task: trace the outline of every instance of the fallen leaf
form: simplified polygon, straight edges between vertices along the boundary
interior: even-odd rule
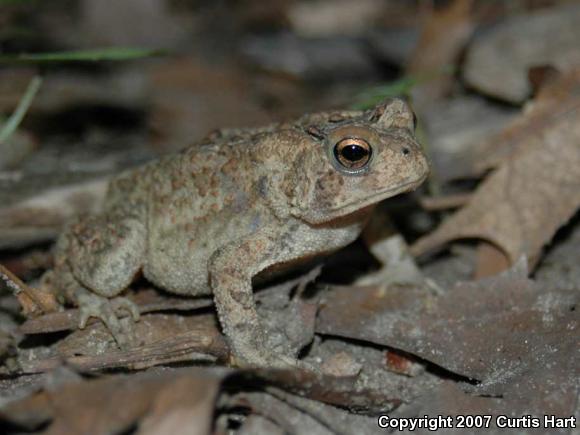
[[[248,416],[247,416],[237,433],[237,435],[285,435],[286,433],[282,428],[270,420],[257,414],[253,414]],[[222,421],[223,425],[218,427],[218,433],[227,433],[228,426],[227,425],[227,415],[223,415]],[[218,424],[221,422],[218,419]]]
[[[565,73],[552,73],[542,84],[535,99],[526,105],[522,115],[516,118],[501,131],[484,140],[469,150],[472,167],[472,175],[480,175],[492,169],[499,167],[507,160],[530,145],[530,141],[537,136],[545,135],[549,130],[563,128],[558,124],[567,118],[578,119],[580,106],[580,67]]]
[[[580,204],[580,69],[563,77],[539,95],[535,104],[499,136],[493,157],[479,167],[497,166],[496,170],[485,179],[475,192],[468,205],[447,219],[435,231],[420,239],[412,247],[412,252],[417,255],[424,253],[452,240],[464,238],[482,239],[504,251],[512,265],[522,254],[526,256],[530,265],[534,266],[538,260],[543,246],[551,240],[557,229],[571,218]]]
[[[271,111],[264,110],[257,99],[252,96],[252,83],[240,68],[233,66],[210,67],[194,57],[181,57],[156,65],[149,70],[148,80],[153,91],[152,102],[152,110],[149,123],[155,135],[153,139],[156,146],[164,151],[180,149],[204,138],[210,131],[220,128],[233,128],[258,126],[272,121],[273,115]]]
[[[0,207],[0,248],[14,248],[55,239],[58,235],[67,221],[82,213],[94,213],[100,210],[107,187],[107,179],[99,179],[46,190],[40,185],[35,188],[41,193],[12,202],[9,194],[17,189],[20,183],[6,183],[5,189],[2,193],[2,203]]]
[[[288,18],[293,29],[298,35],[310,37],[326,37],[350,35],[361,35],[368,31],[369,26],[378,20],[385,11],[385,2],[378,0],[361,0],[354,2],[347,0],[320,0],[313,2],[301,2],[291,3],[288,12]]]
[[[450,195],[432,197],[428,196],[423,196],[419,198],[419,202],[422,208],[428,211],[439,211],[443,210],[459,208],[468,204],[471,199],[471,193],[459,193],[457,194],[448,194]]]
[[[402,350],[422,358],[459,375],[489,383],[495,383],[494,393],[500,393],[504,385],[528,370],[549,371],[558,369],[567,376],[577,376],[580,372],[579,343],[579,318],[576,311],[580,298],[578,291],[545,291],[526,278],[527,270],[521,263],[507,273],[480,281],[460,283],[443,295],[435,296],[418,287],[392,287],[387,289],[342,287],[335,289],[320,310],[316,328],[318,333],[365,341]]]
[[[533,13],[528,10],[524,13],[507,17],[476,37],[467,52],[462,70],[464,81],[472,88],[491,97],[519,105],[529,98],[532,89],[526,73],[530,67],[550,64],[561,70],[567,70],[580,65],[580,53],[578,41],[580,37],[580,29],[578,25],[580,18],[580,7],[577,2],[555,2],[551,7],[543,7]],[[488,2],[477,2],[481,5]]]
[[[500,106],[475,95],[463,95],[459,94],[439,101],[427,110],[421,112],[420,121],[425,131],[430,157],[433,172],[438,183],[446,184],[451,180],[459,180],[473,177],[473,150],[483,141],[501,131],[516,117],[520,114],[519,108]],[[435,194],[449,194],[457,191],[445,191],[431,193]],[[417,106],[418,111],[422,108]]]
[[[357,286],[382,285],[409,283],[423,283],[424,277],[416,264],[414,258],[410,255],[408,246],[403,237],[397,233],[386,211],[376,210],[367,224],[361,236],[370,252],[382,265],[379,270],[361,276],[353,283]]]
[[[408,418],[429,416],[434,419],[441,415],[450,416],[490,416],[489,429],[478,429],[467,433],[483,433],[495,435],[531,433],[548,434],[556,433],[571,434],[571,430],[549,428],[544,425],[544,415],[554,415],[560,417],[569,417],[574,414],[576,408],[577,396],[575,389],[567,386],[558,391],[562,379],[544,378],[534,379],[535,373],[528,373],[516,382],[512,383],[513,389],[498,397],[493,397],[478,395],[477,390],[469,392],[464,391],[459,384],[448,380],[427,393],[416,402],[397,410],[389,416],[393,418]],[[523,419],[520,428],[498,427],[496,423],[496,417],[507,416]],[[523,426],[533,418],[539,419],[540,424],[537,430]],[[444,433],[461,434],[466,434],[466,428],[454,428],[444,429]],[[426,428],[422,428],[412,432],[416,434],[433,434]]]
[[[353,414],[347,410],[288,393],[273,387],[268,387],[266,392],[243,392],[232,397],[227,402],[228,406],[247,408],[254,414],[260,415],[274,422],[279,426],[285,429],[286,433],[327,435],[334,434],[376,434],[376,418],[373,416]]]
[[[89,40],[88,45],[95,46],[128,47],[132,46],[145,47],[171,47],[183,41],[195,23],[195,19],[185,9],[178,12],[172,9],[170,4],[161,0],[148,0],[144,2],[139,0],[129,0],[105,7],[102,3],[82,0],[78,4],[80,19],[78,25],[82,27],[84,36]],[[128,26],[128,21],[133,24]]]
[[[236,407],[247,408],[253,413],[264,416],[273,421],[287,433],[322,435],[332,435],[335,433],[311,416],[272,396],[259,392],[246,392],[238,395],[231,399],[231,406]]]
[[[269,394],[312,416],[336,433],[353,434],[351,433],[364,434],[376,434],[376,418],[371,415],[360,415],[349,413],[347,410],[285,392],[276,388],[271,387],[267,389]]]
[[[405,393],[398,391],[387,391],[375,388],[371,385],[361,384],[356,376],[344,376],[340,377],[303,370],[289,370],[257,369],[239,373],[238,377],[229,381],[237,385],[243,385],[248,382],[253,383],[266,383],[294,394],[311,399],[355,411],[376,412],[391,410],[400,405],[404,401],[399,397]]]
[[[62,435],[86,433],[97,434],[123,433],[137,427],[137,433],[143,434],[158,433],[202,434],[209,433],[212,421],[214,402],[222,375],[205,370],[192,368],[165,372],[157,372],[107,377],[91,381],[71,382],[53,389],[47,388],[22,400],[10,403],[0,409],[0,420],[29,429],[39,429],[42,425],[49,424],[42,432],[48,435]]]
[[[509,260],[502,250],[491,244],[484,242],[480,242],[477,248],[476,255],[476,261],[474,279],[479,279],[499,274],[503,271],[509,269]]]
[[[454,0],[445,8],[431,13],[424,24],[421,36],[405,72],[410,76],[437,76],[414,88],[412,93],[414,102],[418,108],[446,96],[449,93],[454,82],[453,74],[445,73],[454,65],[460,53],[470,36],[474,28],[473,20],[471,16],[473,0]]]

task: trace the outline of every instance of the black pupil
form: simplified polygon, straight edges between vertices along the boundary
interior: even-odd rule
[[[341,156],[349,161],[353,162],[357,162],[367,157],[369,153],[367,149],[359,145],[353,144],[344,147],[340,150]]]

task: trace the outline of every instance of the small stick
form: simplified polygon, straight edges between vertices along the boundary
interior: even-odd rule
[[[46,313],[55,311],[59,307],[53,294],[49,294],[39,289],[33,288],[29,286],[22,281],[14,274],[0,263],[0,279],[4,284],[16,297],[26,313],[30,313],[39,312]]]
[[[470,200],[472,196],[472,193],[461,193],[459,194],[455,194],[442,196],[432,197],[426,197],[424,196],[419,198],[419,202],[422,207],[426,210],[431,211],[437,211],[458,208],[466,205]]]
[[[82,371],[91,371],[124,367],[135,369],[142,369],[158,365],[186,361],[191,362],[193,354],[199,354],[225,362],[229,357],[230,351],[223,337],[217,332],[202,327],[197,330],[190,331],[167,338],[135,349],[124,351],[110,351],[101,355],[65,356],[57,356],[45,359],[21,362],[21,372],[26,374],[46,372],[65,364]]]

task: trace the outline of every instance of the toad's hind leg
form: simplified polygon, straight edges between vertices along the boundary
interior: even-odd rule
[[[134,320],[138,320],[139,314],[137,307],[127,299],[117,296],[129,286],[142,266],[145,253],[145,227],[138,219],[116,219],[110,215],[85,218],[70,226],[59,246],[56,256],[60,258],[61,268],[67,269],[72,281],[67,283],[67,295],[79,308],[81,312],[80,325],[81,329],[90,317],[98,317],[106,325],[118,343],[122,348],[127,341],[123,335],[117,315],[118,311],[122,309],[128,312]]]
[[[129,286],[143,265],[146,241],[144,225],[138,219],[117,219],[108,215],[88,217],[71,226],[68,233],[68,263],[74,276],[83,286],[104,297],[114,297]]]

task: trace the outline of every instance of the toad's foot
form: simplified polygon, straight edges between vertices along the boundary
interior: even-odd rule
[[[118,313],[122,311],[127,312],[134,322],[139,320],[139,311],[137,306],[131,301],[123,297],[108,298],[97,295],[87,290],[83,289],[77,293],[77,301],[80,311],[79,326],[80,330],[85,328],[89,319],[93,317],[100,319],[110,332],[118,345],[122,349],[126,349],[133,340],[134,332],[132,326],[123,327],[123,323],[119,320]]]

